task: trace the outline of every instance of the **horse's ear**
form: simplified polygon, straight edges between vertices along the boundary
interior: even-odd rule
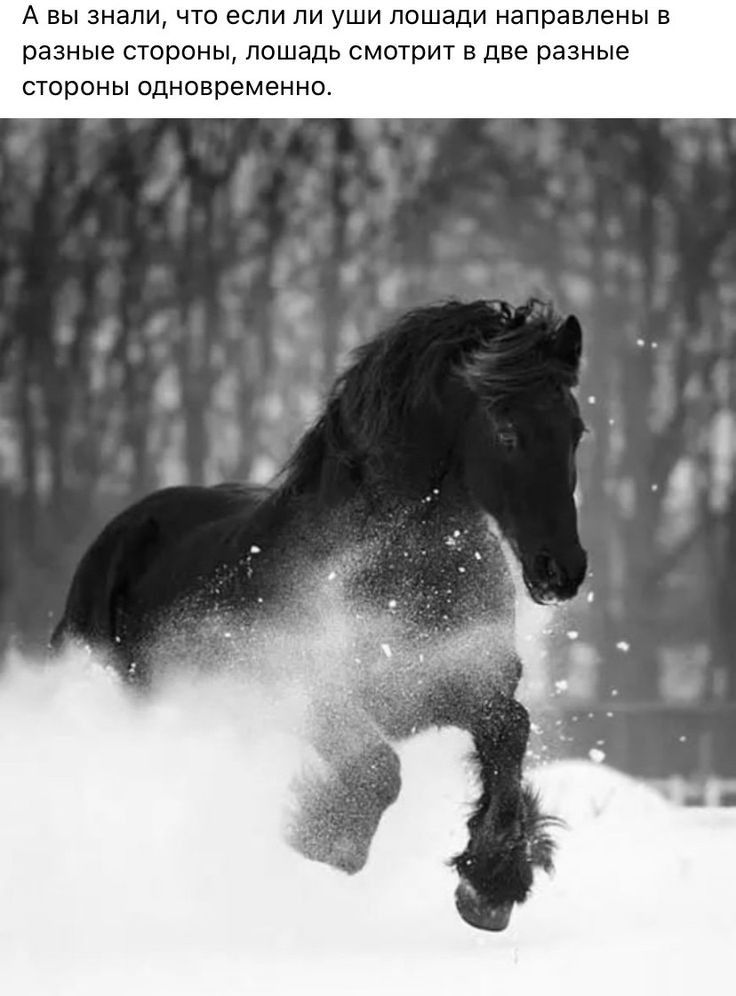
[[[578,319],[573,315],[569,315],[554,333],[552,349],[553,354],[560,362],[576,371],[578,368],[582,351],[582,329]]]

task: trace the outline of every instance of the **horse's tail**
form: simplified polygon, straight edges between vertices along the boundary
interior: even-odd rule
[[[130,595],[133,583],[151,562],[160,528],[154,518],[148,517],[138,521],[114,520],[98,537],[82,558],[73,577],[62,617],[54,629],[49,640],[49,649],[56,654],[72,639],[104,652],[112,651],[122,641],[125,617],[129,609]]]

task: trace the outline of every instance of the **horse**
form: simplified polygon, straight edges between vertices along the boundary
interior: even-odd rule
[[[505,930],[515,905],[526,901],[536,869],[552,870],[555,818],[546,815],[522,771],[530,727],[529,713],[515,697],[522,669],[513,638],[516,589],[506,547],[532,600],[545,604],[573,598],[587,574],[587,556],[577,532],[575,455],[584,427],[574,394],[582,351],[582,328],[574,315],[563,318],[548,304],[533,299],[518,307],[498,300],[452,301],[411,310],[358,349],[328,395],[324,408],[269,489],[237,485],[169,487],[142,499],[111,522],[79,563],[52,646],[79,639],[100,652],[134,688],[147,689],[171,669],[222,666],[263,678],[270,670],[297,671],[308,701],[304,735],[324,764],[298,781],[286,840],[302,855],[353,875],[364,866],[381,817],[399,795],[402,774],[395,744],[429,727],[456,727],[470,733],[481,788],[467,823],[468,843],[450,862],[458,874],[455,906],[468,925],[491,931]],[[346,637],[328,668],[307,651],[309,642],[325,624],[327,605],[348,622]],[[268,652],[274,633],[297,633],[291,662]]]

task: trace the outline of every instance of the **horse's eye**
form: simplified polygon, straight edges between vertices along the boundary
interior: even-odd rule
[[[508,450],[513,450],[517,448],[518,444],[518,436],[514,430],[510,428],[504,428],[500,430],[499,429],[497,437],[501,446]]]

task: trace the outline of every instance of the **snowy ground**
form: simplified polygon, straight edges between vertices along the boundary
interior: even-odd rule
[[[254,738],[260,723],[232,688],[185,690],[157,705],[134,708],[107,675],[76,662],[45,676],[18,667],[0,685],[0,990],[8,996],[250,994],[555,994],[597,996],[731,991],[736,923],[736,816],[727,811],[677,810],[617,773],[588,763],[557,763],[536,776],[549,805],[567,818],[555,880],[540,882],[535,895],[501,936],[473,931],[458,918],[453,903],[454,877],[442,863],[461,843],[470,780],[463,759],[468,744],[459,733],[428,734],[403,747],[404,791],[381,826],[367,870],[351,879],[295,857],[278,842],[279,803],[296,760],[296,746],[285,737]]]

